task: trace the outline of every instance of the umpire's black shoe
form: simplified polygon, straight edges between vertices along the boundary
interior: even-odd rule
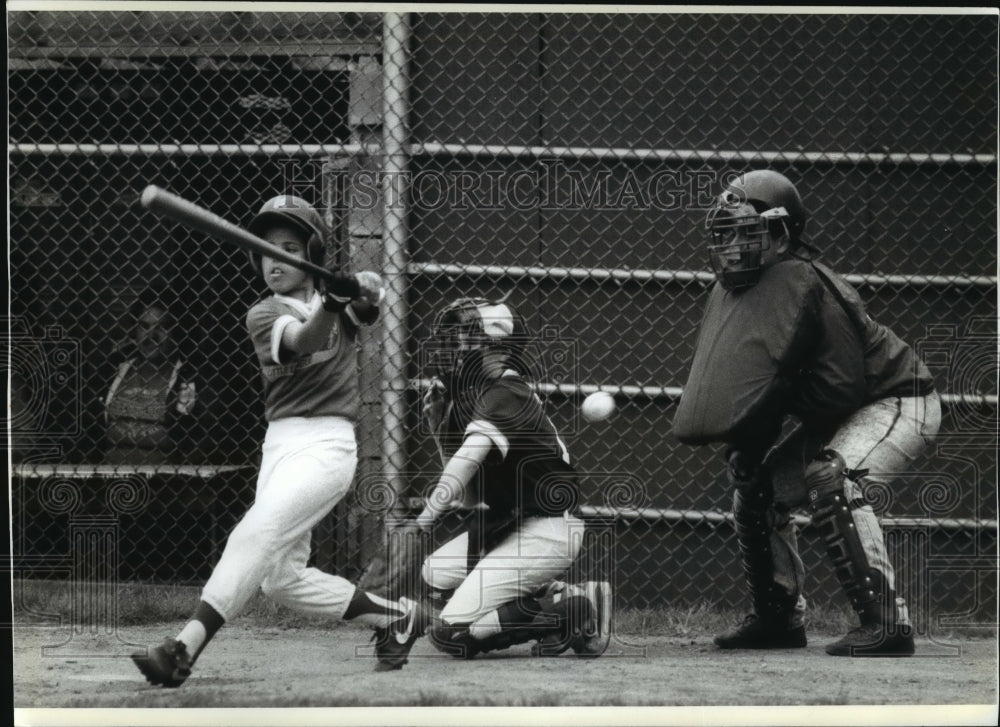
[[[911,627],[907,625],[899,625],[889,630],[881,624],[874,623],[861,626],[850,631],[842,638],[826,647],[827,654],[837,656],[862,657],[907,657],[915,654],[915,646]]]
[[[168,638],[160,645],[148,648],[147,652],[143,654],[135,654],[130,657],[145,677],[147,681],[154,685],[160,685],[171,688],[179,687],[191,673],[192,660],[187,652],[185,644],[177,640]]]
[[[721,649],[774,649],[801,648],[806,646],[807,641],[804,626],[790,627],[784,624],[766,623],[757,614],[751,613],[745,617],[741,625],[732,631],[714,637],[714,644]]]
[[[378,660],[375,671],[399,670],[408,662],[407,657],[414,643],[424,632],[429,622],[429,614],[419,603],[404,597],[399,599],[402,604],[408,606],[407,614],[384,628],[376,628],[374,636],[375,643],[375,653]]]

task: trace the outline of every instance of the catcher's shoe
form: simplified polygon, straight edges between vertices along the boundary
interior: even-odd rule
[[[755,613],[751,613],[745,617],[740,626],[730,632],[714,637],[714,644],[721,649],[772,649],[801,648],[806,646],[807,641],[804,627],[800,625],[790,628],[785,624],[776,624],[772,622],[766,622]]]
[[[561,633],[547,634],[531,647],[531,655],[534,657],[543,657],[556,656],[560,655],[569,649],[573,641],[572,637],[568,637]]]
[[[557,656],[571,648],[577,655],[593,657],[603,654],[609,644],[611,631],[612,595],[610,584],[606,581],[591,581],[581,585],[571,585],[561,589],[561,596],[553,607],[552,614],[558,614],[561,625],[556,632],[547,634],[532,647],[532,656]]]
[[[584,623],[581,633],[571,641],[571,647],[576,654],[583,656],[596,657],[604,653],[610,642],[611,633],[612,593],[610,583],[606,581],[589,581],[584,586],[585,595],[591,606],[589,619]]]
[[[409,609],[405,615],[384,628],[376,628],[373,638],[375,642],[375,651],[378,661],[376,671],[399,670],[408,661],[407,657],[413,645],[419,637],[423,635],[430,620],[428,611],[419,602],[403,597],[398,600]]]
[[[133,661],[145,677],[147,681],[154,685],[160,685],[171,688],[179,687],[191,673],[192,660],[187,652],[185,644],[177,640],[168,638],[161,645],[149,647],[146,653],[131,655]]]
[[[900,625],[891,630],[886,629],[882,624],[874,623],[861,626],[850,631],[842,638],[826,647],[827,654],[837,656],[864,657],[907,657],[915,654],[915,646],[911,627],[907,625]]]
[[[434,648],[456,659],[473,659],[480,651],[478,642],[470,634],[467,627],[457,625],[449,626],[438,620],[429,630],[429,641]]]
[[[552,599],[552,606],[535,619],[541,631],[549,630],[531,647],[531,655],[537,657],[558,656],[569,649],[574,638],[571,627],[572,615],[574,611],[583,611],[587,609],[586,594],[583,587],[559,581],[553,581],[538,593],[536,597]],[[570,607],[571,602],[576,608]],[[581,620],[578,616],[577,621]]]

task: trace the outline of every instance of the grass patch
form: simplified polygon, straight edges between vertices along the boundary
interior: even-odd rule
[[[745,613],[716,605],[712,602],[702,601],[695,604],[669,607],[638,609],[630,608],[618,610],[615,622],[618,632],[644,636],[695,637],[719,633],[732,629],[742,621]],[[856,625],[856,616],[846,608],[841,609],[821,606],[808,609],[806,620],[807,630],[828,634],[842,634]]]
[[[654,608],[622,608],[615,613],[614,626],[618,633],[640,636],[657,636],[691,638],[711,636],[731,629],[741,621],[745,613],[706,600],[694,603]],[[113,589],[118,624],[124,625],[143,625],[188,620],[197,604],[201,589],[193,586],[122,583]],[[92,594],[109,586],[93,584],[74,584],[64,581],[15,579],[13,583],[14,622],[25,624],[62,623],[70,617],[74,593]],[[258,592],[240,615],[241,621],[283,629],[319,627],[327,629],[338,626],[322,616],[305,615],[275,603]],[[842,634],[857,625],[857,616],[847,607],[812,604],[806,614],[806,628],[813,633],[830,636]],[[981,626],[965,626],[948,630],[935,629],[935,636],[945,638],[996,638],[996,629],[988,623]]]
[[[16,579],[13,583],[13,600],[15,620],[19,623],[56,623],[67,620],[72,612],[72,601],[82,595],[97,594],[107,588],[111,588],[118,623],[122,625],[142,625],[174,621],[184,621],[190,618],[199,600],[201,588],[195,586],[125,583],[112,587],[102,584]],[[331,627],[327,618],[302,614],[275,603],[258,592],[249,602],[239,617],[281,628]]]
[[[713,633],[730,627],[735,617],[733,611],[721,610],[706,602],[701,602],[690,606],[636,609],[628,608],[617,611],[615,615],[615,627],[619,632],[641,636],[666,636],[683,637]]]

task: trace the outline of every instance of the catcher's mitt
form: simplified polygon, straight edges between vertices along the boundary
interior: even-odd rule
[[[422,565],[431,552],[431,534],[417,526],[415,520],[409,519],[402,521],[387,531],[385,543],[381,552],[373,558],[363,573],[358,585],[363,590],[394,600],[404,596],[415,599],[422,597],[426,586],[421,576]]]

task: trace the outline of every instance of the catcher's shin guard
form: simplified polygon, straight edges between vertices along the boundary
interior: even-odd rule
[[[431,638],[436,648],[458,658],[470,658],[476,654],[503,649],[519,644],[542,638],[556,630],[558,626],[554,619],[545,617],[539,604],[534,598],[522,598],[500,606],[497,610],[498,619],[501,630],[479,640],[472,635],[468,624],[458,625],[437,624],[432,632]]]
[[[827,448],[807,466],[805,474],[806,489],[814,523],[821,528],[828,553],[835,568],[836,576],[863,624],[887,624],[895,621],[896,601],[892,587],[881,572],[872,568],[857,529],[852,512],[864,504],[861,498],[849,500],[845,488],[845,480],[863,476],[864,472],[850,472],[840,454]]]
[[[798,597],[798,593],[791,593],[774,581],[774,561],[772,547],[773,520],[775,516],[771,483],[767,470],[762,466],[745,479],[735,477],[730,465],[730,480],[734,485],[734,502],[733,506],[734,522],[743,569],[755,612],[765,625],[785,626],[793,616]]]

